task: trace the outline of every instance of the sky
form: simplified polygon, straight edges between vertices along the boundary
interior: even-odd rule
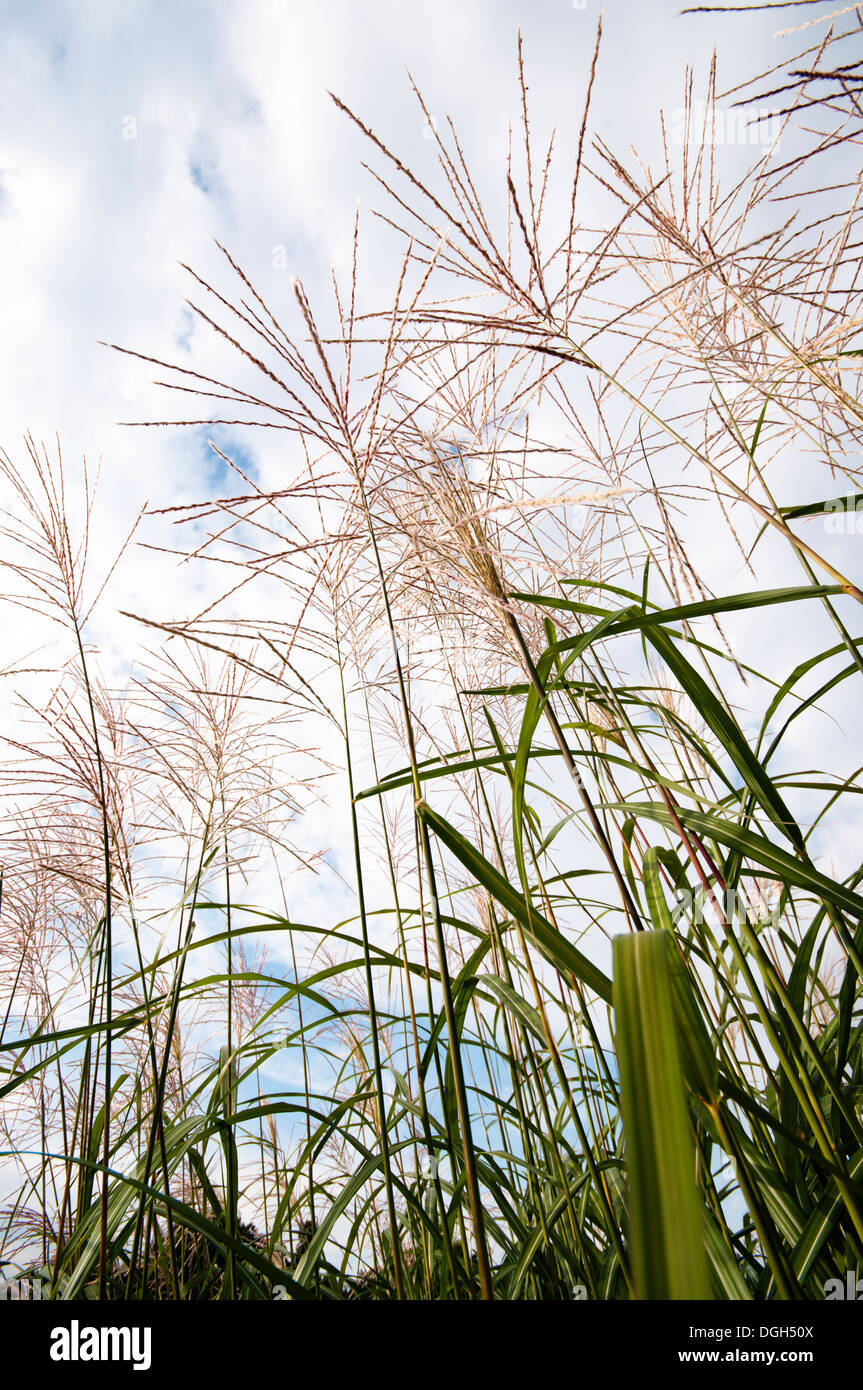
[[[522,28],[534,124],[573,140],[599,11],[593,0],[582,8],[568,0],[533,3],[353,3],[289,4],[282,0],[84,3],[2,3],[4,80],[0,101],[0,291],[3,303],[2,412],[4,445],[12,448],[25,428],[40,436],[60,431],[71,452],[104,453],[107,491],[130,509],[156,485],[165,492],[185,485],[199,462],[190,443],[116,430],[116,420],[147,415],[154,403],[141,367],[98,346],[103,339],[157,355],[191,345],[181,261],[207,272],[216,262],[213,237],[225,244],[276,304],[288,296],[290,275],[299,274],[312,295],[348,250],[355,202],[372,203],[375,185],[359,165],[364,143],[328,98],[331,89],[421,169],[432,155],[426,122],[411,92],[408,73],[421,89],[435,121],[451,114],[476,166],[498,169],[508,121],[517,116],[516,33]],[[716,42],[730,83],[741,55],[737,37],[744,25],[748,50],[769,50],[775,19],[681,15],[673,2],[612,0],[603,10],[604,46],[595,95],[595,125],[612,145],[657,148],[660,104],[670,114],[681,105],[686,62],[703,78]],[[388,247],[370,238],[365,273],[386,279]]]
[[[223,273],[214,238],[228,248],[278,314],[291,300],[291,278],[299,275],[313,304],[327,289],[331,266],[346,268],[357,201],[365,213],[381,201],[361,161],[368,153],[364,140],[328,98],[333,90],[422,173],[434,159],[430,131],[410,88],[414,79],[435,122],[452,116],[473,166],[499,199],[508,122],[519,119],[515,40],[522,31],[533,128],[555,130],[563,159],[574,149],[599,11],[596,0],[541,0],[526,6],[499,0],[295,4],[282,0],[123,0],[2,0],[3,81],[0,97],[0,444],[17,457],[25,430],[50,441],[59,433],[67,459],[102,459],[99,513],[107,555],[143,505],[166,506],[206,494],[222,481],[218,462],[206,446],[207,433],[122,428],[119,421],[176,418],[173,401],[151,385],[152,370],[101,345],[107,341],[166,360],[214,360],[184,301],[191,287],[181,262],[208,278]],[[670,0],[612,0],[602,9],[603,45],[593,99],[594,127],[612,148],[657,156],[662,108],[670,129],[682,105],[687,64],[703,86],[714,47],[719,53],[720,90],[779,55],[782,17],[685,14]],[[116,576],[114,612],[145,591],[154,609],[207,581],[136,548]],[[363,272],[369,300],[392,293],[394,245],[364,221]],[[219,440],[251,462],[279,468],[270,439],[237,435]],[[101,644],[123,662],[135,637],[105,606]]]

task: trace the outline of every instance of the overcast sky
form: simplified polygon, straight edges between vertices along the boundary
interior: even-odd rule
[[[278,314],[291,302],[290,277],[300,275],[314,305],[334,263],[346,265],[356,200],[366,209],[382,200],[360,162],[369,149],[327,95],[334,90],[410,163],[427,170],[435,154],[410,85],[410,72],[436,121],[451,114],[472,165],[499,199],[508,123],[518,119],[516,35],[522,28],[534,130],[547,136],[554,126],[563,163],[577,136],[599,10],[597,0],[466,0],[328,0],[312,4],[270,0],[0,0],[4,73],[0,99],[0,444],[15,455],[24,430],[49,440],[59,431],[68,457],[103,455],[101,518],[112,544],[144,501],[163,506],[205,493],[215,477],[206,433],[122,430],[117,421],[176,417],[174,400],[148,386],[152,371],[99,345],[103,339],[165,359],[213,362],[207,331],[183,306],[190,284],[177,263],[188,262],[206,277],[223,274],[213,237],[229,248]],[[603,12],[603,45],[593,99],[593,128],[617,151],[633,145],[648,159],[659,153],[661,109],[670,124],[682,106],[686,64],[703,92],[712,51],[718,49],[720,91],[784,56],[788,45],[776,37],[788,14],[686,15],[674,0],[610,0]],[[154,601],[162,586],[175,599],[184,584],[205,582],[137,552],[117,576],[116,609],[143,587]],[[364,225],[363,268],[370,299],[391,294],[393,244]],[[249,433],[230,447],[242,447],[251,464],[273,441]],[[129,634],[103,609],[108,646],[127,647]]]
[[[1,4],[4,81],[0,93],[0,247],[2,443],[13,449],[23,429],[50,436],[59,429],[70,451],[105,452],[107,488],[130,511],[138,499],[175,488],[180,448],[185,476],[202,455],[189,440],[115,431],[113,422],[165,411],[146,394],[147,372],[96,345],[104,338],[160,356],[190,345],[180,260],[208,272],[215,264],[212,237],[225,243],[277,306],[289,296],[289,274],[301,274],[310,294],[348,246],[355,200],[373,201],[374,187],[359,165],[363,141],[327,98],[329,88],[344,98],[411,163],[430,159],[428,136],[407,79],[412,74],[436,119],[451,113],[474,166],[499,168],[508,121],[517,116],[516,33],[522,27],[535,126],[571,138],[580,113],[598,13],[596,1],[538,0],[519,5],[506,0],[368,0],[326,0],[315,5],[269,0],[7,0]],[[612,146],[656,150],[661,106],[667,115],[681,105],[685,63],[704,81],[712,47],[720,46],[720,84],[732,85],[745,52],[745,69],[775,48],[776,17],[683,15],[671,0],[611,0],[604,8],[604,43],[594,102],[594,125]],[[365,268],[385,273],[371,238]]]

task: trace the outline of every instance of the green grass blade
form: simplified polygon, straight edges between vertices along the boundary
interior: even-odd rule
[[[472,844],[441,816],[422,802],[419,813],[436,836],[472,874],[475,878],[532,936],[543,955],[565,975],[576,978],[608,1003],[612,1002],[612,984],[606,975],[574,946],[538,912],[529,908],[524,898],[485,858]]]
[[[695,1179],[696,1159],[677,1033],[667,935],[663,930],[616,936],[614,940],[614,969],[616,1037],[630,1199],[631,1248],[636,1297],[643,1299],[710,1299],[711,1291],[706,1257],[702,1206]]]

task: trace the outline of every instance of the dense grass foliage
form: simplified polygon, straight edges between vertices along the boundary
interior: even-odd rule
[[[152,645],[120,692],[107,686],[91,637],[102,586],[87,539],[99,519],[88,480],[82,521],[69,520],[63,458],[31,441],[20,462],[4,455],[7,594],[39,623],[54,622],[63,655],[3,762],[0,1066],[6,1184],[0,1238],[4,1270],[42,1277],[56,1298],[231,1299],[813,1299],[863,1261],[863,865],[848,860],[860,789],[849,717],[861,687],[860,591],[828,526],[860,488],[860,212],[844,139],[856,119],[854,92],[838,78],[858,20],[787,61],[779,139],[720,152],[693,120],[658,172],[622,161],[591,133],[590,97],[602,74],[600,39],[583,75],[585,111],[562,179],[533,139],[519,45],[519,132],[489,198],[452,132],[433,131],[434,172],[410,171],[365,125],[398,269],[386,311],[361,309],[359,222],[329,318],[294,283],[291,326],[225,252],[234,291],[194,277],[195,312],[222,360],[155,365],[185,406],[179,424],[209,427],[231,486],[173,513],[179,551],[228,575],[221,597],[198,615],[130,614]],[[231,460],[229,444],[246,430],[269,452],[257,473]],[[761,110],[777,73],[734,95]],[[306,829],[322,810],[332,855]]]

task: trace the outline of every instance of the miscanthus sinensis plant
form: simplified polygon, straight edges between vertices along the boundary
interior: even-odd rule
[[[105,685],[88,638],[87,548],[66,523],[61,460],[36,447],[4,468],[16,500],[6,527],[31,558],[11,559],[16,598],[58,618],[67,648],[29,738],[9,748],[3,774],[2,1073],[5,1155],[18,1180],[2,1216],[3,1260],[40,1267],[55,1296],[446,1299],[811,1298],[863,1259],[860,865],[853,852],[859,782],[853,747],[823,734],[847,715],[861,675],[858,584],[824,517],[854,517],[860,481],[860,188],[853,155],[860,87],[847,58],[860,21],[852,11],[787,40],[774,70],[725,95],[713,69],[701,101],[692,76],[658,168],[613,151],[592,128],[591,99],[603,77],[600,23],[569,166],[533,131],[520,41],[516,117],[498,177],[473,169],[454,129],[427,120],[435,167],[420,173],[338,101],[365,139],[381,201],[375,229],[395,249],[392,301],[382,310],[364,301],[359,213],[346,276],[333,273],[331,304],[313,305],[297,277],[290,302],[271,306],[226,249],[224,280],[191,271],[191,308],[234,368],[164,363],[134,351],[185,404],[170,425],[257,430],[269,463],[256,477],[221,451],[236,487],[171,512],[177,553],[225,571],[225,594],[203,614],[134,613],[152,647],[121,694]],[[311,862],[299,829],[316,804],[339,826],[336,853]],[[313,870],[340,882],[310,921],[295,912],[298,876]],[[713,138],[722,109],[746,114],[749,143],[730,159]],[[740,582],[718,589],[707,552],[720,553]],[[770,102],[770,139],[757,134]]]

